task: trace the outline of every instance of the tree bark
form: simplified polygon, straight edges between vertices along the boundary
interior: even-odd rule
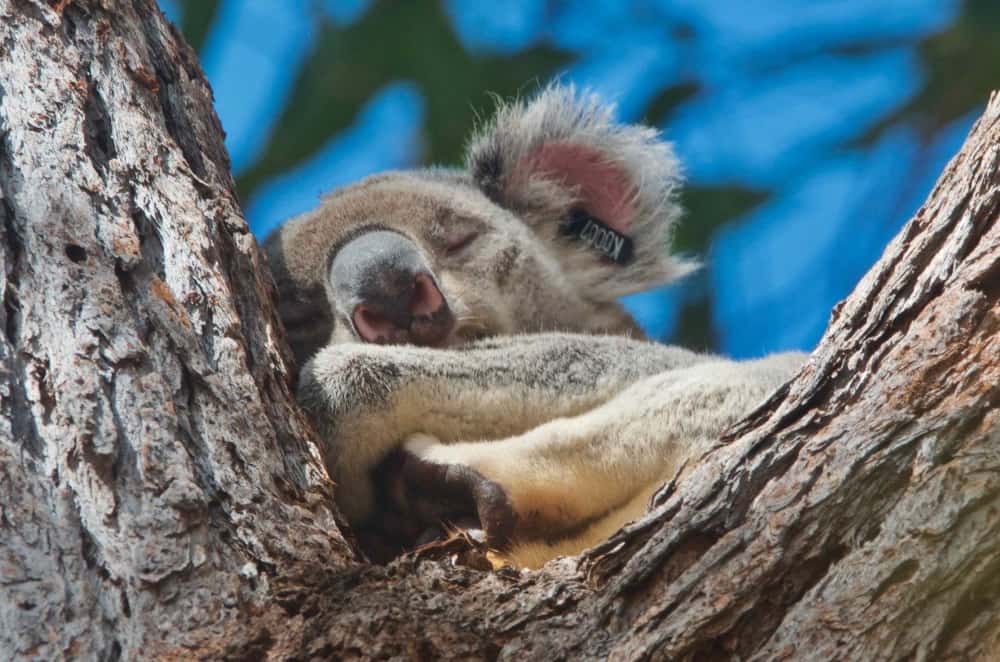
[[[289,658],[718,659],[996,659],[1000,643],[1000,96],[996,95],[926,202],[844,304],[803,372],[744,422],[684,482],[661,489],[649,514],[580,558],[557,561],[539,572],[484,572],[415,554],[383,567],[363,562],[339,518],[310,427],[294,404],[291,367],[260,253],[241,216],[208,86],[194,56],[150,0],[0,0],[0,294],[0,650],[19,658]]]
[[[239,209],[211,93],[195,57],[151,2],[39,2],[0,0],[0,257],[4,306],[0,312],[0,632],[0,650],[42,659],[144,657],[167,647],[200,647],[213,636],[249,625],[244,615],[273,601],[269,584],[275,568],[293,560],[342,568],[353,557],[334,520],[329,482],[316,455],[312,433],[295,406],[288,379],[288,356],[276,323],[270,281]],[[251,625],[241,636],[248,642],[259,634]]]

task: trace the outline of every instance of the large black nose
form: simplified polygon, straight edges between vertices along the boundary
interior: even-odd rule
[[[402,344],[439,345],[445,340],[454,326],[454,319],[429,267],[416,245],[403,235],[392,231],[372,230],[352,239],[338,251],[331,264],[330,277],[338,304],[348,314],[359,337],[366,342]]]

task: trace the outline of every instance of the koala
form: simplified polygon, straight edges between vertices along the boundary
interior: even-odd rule
[[[806,357],[795,352],[742,362],[649,341],[618,299],[680,278],[697,266],[668,250],[679,216],[679,167],[670,147],[653,128],[615,123],[612,108],[567,86],[553,85],[530,100],[500,104],[495,116],[471,138],[463,168],[435,168],[380,174],[333,192],[314,210],[288,221],[267,239],[265,247],[278,290],[278,309],[300,367],[298,399],[315,423],[339,505],[349,521],[361,529],[404,531],[410,545],[426,526],[471,520],[508,562],[531,569],[556,556],[580,552],[643,513],[653,491],[715,445],[721,434],[797,372]]]

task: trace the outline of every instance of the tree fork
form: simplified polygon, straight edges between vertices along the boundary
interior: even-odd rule
[[[363,563],[346,536],[308,424],[293,402],[291,366],[260,253],[241,216],[210,92],[194,55],[150,0],[0,0],[0,294],[0,649],[25,658],[347,658],[351,657],[641,659],[712,658],[876,659],[901,657],[986,659],[1000,647],[1000,234],[1000,95],[995,95],[929,198],[834,315],[827,333],[800,375],[738,427],[682,482],[663,487],[648,515],[579,559],[561,560],[536,573],[486,573],[411,554],[384,568]]]

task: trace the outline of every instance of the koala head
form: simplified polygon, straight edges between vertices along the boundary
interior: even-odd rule
[[[517,101],[500,107],[493,119],[470,140],[464,169],[438,168],[381,174],[330,193],[317,209],[290,220],[269,237],[265,245],[279,291],[279,309],[299,363],[330,342],[407,343],[434,346],[457,346],[485,336],[547,331],[643,335],[618,302],[619,297],[677,279],[693,266],[668,254],[670,234],[680,212],[676,199],[679,182],[678,165],[668,145],[653,128],[613,123],[610,107],[601,105],[594,96],[578,95],[571,87],[551,86],[528,103]]]

